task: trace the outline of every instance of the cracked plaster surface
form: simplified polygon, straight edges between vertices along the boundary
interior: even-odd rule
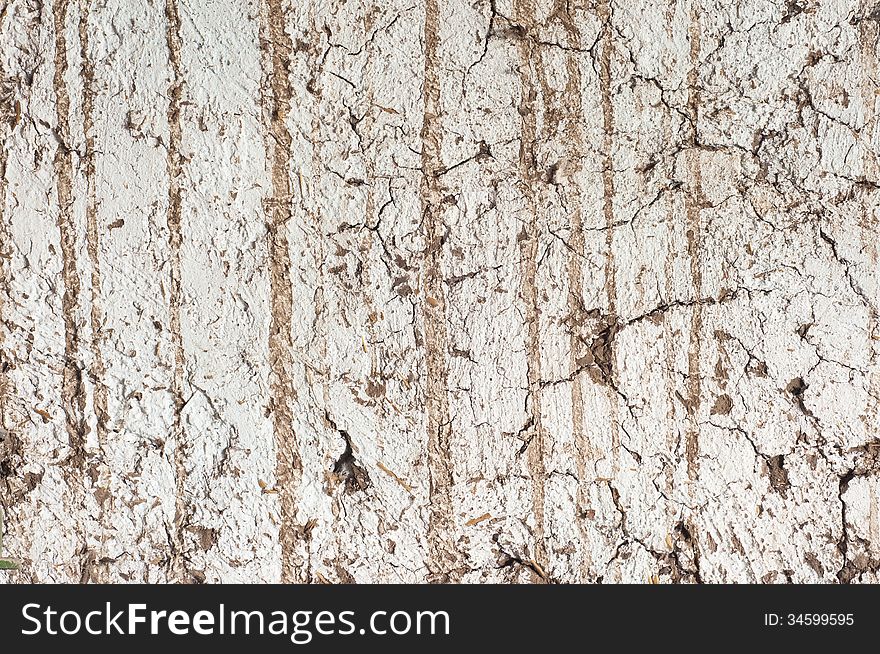
[[[6,582],[878,582],[880,476],[878,282],[878,6],[856,0],[717,1],[437,0],[290,2],[283,0],[5,0],[0,7],[0,498],[6,517],[5,552],[23,562]]]

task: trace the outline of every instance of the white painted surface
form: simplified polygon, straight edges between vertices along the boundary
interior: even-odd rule
[[[529,0],[305,3],[174,0],[8,1],[0,17],[0,226],[0,498],[7,514],[6,551],[25,564],[2,581],[322,581],[878,582],[878,324],[878,10],[857,2],[578,3]]]

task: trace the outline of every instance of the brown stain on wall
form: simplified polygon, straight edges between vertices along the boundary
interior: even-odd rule
[[[99,252],[99,233],[95,185],[96,177],[95,159],[96,153],[93,119],[95,91],[95,74],[89,51],[88,29],[91,0],[80,0],[79,29],[82,90],[83,133],[85,148],[83,165],[86,187],[86,246],[90,264],[90,317],[92,363],[90,373],[94,385],[92,405],[96,420],[96,434],[101,461],[106,461],[108,407],[107,388],[105,384],[106,371],[102,351],[103,313],[101,307],[101,289],[102,279]],[[109,468],[102,462],[99,477],[99,488],[96,494],[100,499],[100,517],[102,542],[106,535],[106,501],[113,501],[110,495]],[[100,568],[96,571],[99,575],[103,572]]]
[[[81,370],[77,364],[80,342],[80,337],[76,317],[80,300],[80,284],[77,268],[77,256],[76,229],[72,213],[73,197],[73,154],[69,147],[71,141],[69,124],[70,100],[65,79],[68,67],[65,31],[67,15],[67,2],[55,2],[52,7],[55,36],[53,85],[56,99],[55,104],[58,135],[60,142],[57,147],[53,163],[55,175],[59,209],[57,224],[60,234],[60,244],[62,263],[61,275],[64,288],[62,299],[62,310],[65,334],[64,360],[61,392],[63,409],[70,450],[68,463],[75,468],[82,468],[85,461],[85,395]]]
[[[11,240],[12,236],[8,228],[5,210],[6,206],[8,147],[7,141],[11,140],[14,117],[6,112],[12,111],[12,107],[7,108],[0,103],[0,136],[3,140],[0,144],[0,352],[3,352],[6,330],[5,323],[6,317],[4,313],[5,303],[9,293],[10,280],[9,276],[8,263],[12,256]],[[6,421],[7,400],[12,390],[12,383],[7,368],[8,364],[5,355],[0,360],[0,427],[4,432],[5,437],[8,426]],[[3,60],[0,60],[0,84],[6,81],[6,73]],[[8,13],[4,11],[0,16],[0,32],[1,34]],[[0,98],[0,102],[5,102],[5,98]]]
[[[679,430],[670,427],[676,424],[675,418],[679,403],[677,396],[675,372],[676,350],[676,332],[668,319],[664,319],[662,325],[662,336],[665,347],[664,359],[665,363],[664,382],[666,411],[665,416],[668,422],[665,442],[670,461],[678,461],[681,437]],[[665,199],[666,207],[667,244],[664,260],[663,274],[665,293],[665,297],[671,297],[675,290],[674,275],[674,264],[676,256],[674,245],[677,236],[676,205],[674,196],[671,194]],[[662,122],[664,142],[672,142],[673,136],[669,114],[664,112]],[[664,472],[666,493],[672,491],[674,484],[674,468],[669,464]]]
[[[423,322],[427,373],[426,388],[428,463],[429,473],[428,564],[433,581],[455,581],[449,573],[459,576],[462,556],[452,539],[455,529],[451,493],[453,467],[450,453],[451,433],[448,393],[446,302],[442,271],[444,224],[442,216],[440,183],[438,177],[443,168],[441,153],[442,135],[439,46],[439,4],[437,0],[427,0],[425,8],[424,41],[424,107],[421,156],[423,177],[420,191],[425,241],[423,276],[424,291],[421,312]]]
[[[534,561],[543,570],[548,570],[548,557],[545,539],[545,482],[547,474],[544,460],[545,432],[542,416],[540,316],[537,287],[538,218],[534,190],[539,177],[535,151],[537,143],[535,105],[538,95],[532,77],[532,61],[540,68],[530,31],[535,28],[535,6],[531,0],[518,0],[514,5],[514,19],[526,29],[518,40],[521,93],[519,112],[521,116],[521,131],[519,157],[520,180],[527,207],[527,221],[518,238],[520,249],[522,286],[521,291],[525,306],[528,398],[533,434],[527,450],[529,470],[532,482],[532,510],[534,517]],[[542,576],[533,571],[531,576],[535,582],[545,581]]]
[[[866,140],[866,159],[863,173],[866,181],[877,184],[880,171],[877,151],[872,145],[877,126],[877,103],[880,92],[876,83],[878,70],[877,49],[880,39],[880,21],[863,18],[859,23],[859,46],[862,78],[860,88],[860,93],[866,116],[860,137]],[[868,382],[868,406],[862,419],[869,434],[880,424],[880,372],[877,362],[880,337],[877,311],[869,306],[867,331],[871,365]],[[878,258],[877,237],[879,227],[876,200],[876,186],[873,191],[866,189],[862,191],[863,204],[860,223],[863,244],[876,274]],[[875,2],[863,3],[862,13],[869,15],[876,11]]]
[[[564,132],[569,169],[566,175],[574,181],[572,193],[574,208],[570,216],[570,231],[569,244],[573,252],[569,257],[567,268],[569,322],[570,326],[569,345],[570,349],[569,364],[572,371],[581,369],[582,350],[584,346],[580,332],[586,319],[583,296],[583,278],[582,261],[585,243],[581,205],[582,200],[580,184],[577,178],[581,171],[581,162],[584,139],[580,119],[583,114],[581,70],[577,58],[570,52],[566,57],[566,85],[563,99],[566,121]],[[571,389],[572,428],[576,454],[577,489],[574,519],[577,525],[583,544],[588,542],[585,516],[590,509],[587,489],[595,477],[594,470],[589,471],[588,466],[595,463],[595,452],[585,431],[583,387],[582,374],[573,374]],[[567,5],[563,0],[556,0],[553,15],[558,17],[566,34],[569,48],[581,50],[581,34],[568,12]],[[592,564],[591,552],[584,546],[582,550],[583,559],[580,567],[581,581],[588,581]]]
[[[689,32],[690,42],[691,69],[688,74],[688,111],[694,126],[693,143],[688,153],[691,182],[690,188],[685,198],[687,221],[687,249],[690,265],[694,298],[702,298],[702,265],[700,259],[702,247],[701,220],[700,213],[703,201],[701,171],[701,152],[697,146],[697,130],[700,101],[699,89],[700,23],[699,14],[692,13]],[[692,307],[688,356],[688,424],[685,444],[688,478],[693,481],[697,479],[699,471],[699,434],[698,417],[701,399],[700,359],[701,353],[702,303],[696,301]]]
[[[294,523],[297,512],[297,494],[302,465],[293,429],[291,404],[295,396],[290,372],[292,365],[292,345],[291,326],[293,302],[289,245],[285,231],[292,215],[290,166],[292,137],[285,121],[290,111],[292,90],[288,72],[293,47],[291,38],[285,28],[285,15],[281,0],[267,0],[262,13],[261,42],[268,81],[261,92],[264,116],[268,117],[269,129],[266,140],[271,165],[272,195],[266,202],[271,312],[268,348],[271,368],[272,414],[276,453],[275,477],[279,493],[281,520],[279,537],[281,550],[281,583],[303,582],[306,575],[294,559],[298,531]]]
[[[172,77],[168,90],[169,100],[167,115],[169,130],[169,142],[167,152],[167,170],[169,179],[167,216],[166,221],[169,235],[170,257],[170,273],[169,324],[173,353],[173,367],[171,391],[175,408],[172,427],[172,435],[174,444],[175,494],[175,527],[171,536],[173,548],[172,571],[178,582],[188,582],[192,579],[184,561],[185,542],[185,527],[189,520],[190,508],[186,499],[187,472],[186,467],[186,437],[181,414],[184,405],[183,390],[185,370],[185,359],[181,328],[181,279],[182,275],[180,250],[182,242],[182,192],[180,183],[183,162],[181,152],[182,135],[180,114],[182,100],[183,74],[180,54],[181,48],[180,28],[181,24],[176,0],[166,0],[165,6],[167,47]]]
[[[599,17],[602,22],[601,51],[599,62],[599,79],[603,126],[602,161],[603,213],[605,221],[605,238],[606,274],[605,285],[608,319],[609,324],[614,325],[618,316],[614,232],[615,224],[614,207],[615,187],[614,182],[613,155],[615,120],[611,84],[611,60],[614,48],[611,23],[612,16],[609,1],[603,0],[597,7]],[[619,463],[620,435],[618,397],[615,388],[609,388],[608,393],[611,410],[610,421],[613,469],[616,473]],[[614,381],[617,373],[616,350],[611,348],[607,378]]]

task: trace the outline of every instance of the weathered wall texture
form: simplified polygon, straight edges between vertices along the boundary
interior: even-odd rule
[[[6,554],[24,561],[5,581],[875,582],[880,580],[880,329],[878,325],[878,8],[855,0],[626,0],[327,0],[6,0],[0,10],[0,231],[0,499],[7,515]]]

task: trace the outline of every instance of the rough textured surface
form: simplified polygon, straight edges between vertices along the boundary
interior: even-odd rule
[[[880,582],[880,430],[878,426],[878,35],[880,8],[854,0],[681,1],[437,0],[312,2],[216,0],[7,0],[0,4],[0,434],[0,499],[7,515],[6,553],[24,563],[0,581]]]

